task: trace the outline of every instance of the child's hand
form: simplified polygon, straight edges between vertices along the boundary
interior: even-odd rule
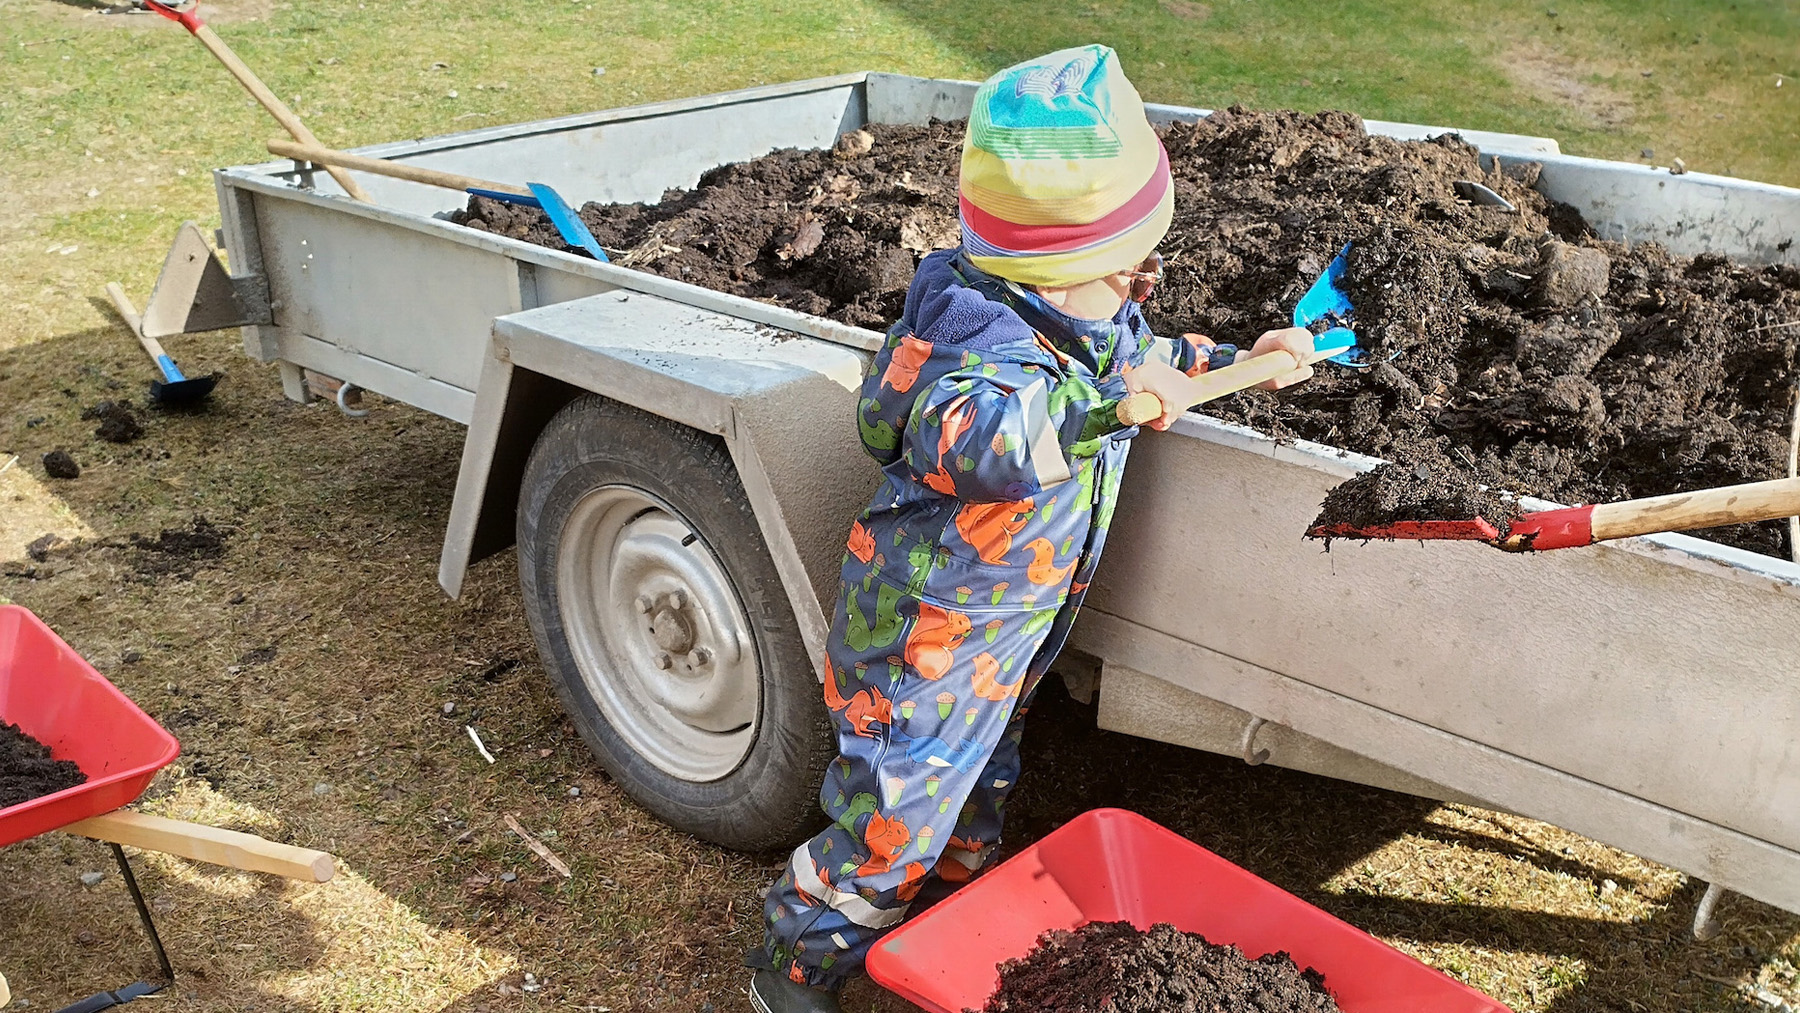
[[[1164,413],[1159,419],[1146,423],[1151,429],[1166,431],[1187,408],[1186,395],[1191,380],[1184,372],[1164,362],[1150,360],[1137,367],[1128,369],[1125,374],[1128,390],[1134,394],[1145,391],[1155,394],[1162,402]]]
[[[1305,381],[1314,375],[1313,366],[1305,364],[1316,348],[1312,334],[1304,328],[1293,327],[1265,332],[1257,340],[1251,350],[1239,353],[1236,362],[1279,350],[1288,352],[1297,361],[1304,364],[1295,370],[1259,385],[1259,389],[1278,390]]]

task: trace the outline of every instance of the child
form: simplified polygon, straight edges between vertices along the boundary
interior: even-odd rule
[[[841,755],[827,770],[821,801],[833,824],[796,851],[766,900],[766,947],[753,957],[752,1006],[762,1013],[835,1011],[837,989],[860,970],[870,945],[902,919],[913,902],[946,894],[981,870],[997,850],[1005,801],[1019,773],[1018,751],[1026,705],[1064,641],[1100,557],[1134,429],[1119,423],[1115,407],[1130,392],[1160,390],[1233,354],[1198,337],[1171,344],[1152,335],[1137,308],[1161,274],[1157,246],[1172,221],[1173,191],[1166,155],[1112,49],[1094,45],[1052,53],[997,73],[978,90],[965,141],[960,182],[963,245],[924,258],[897,322],[863,385],[857,418],[866,448],[882,466],[887,480],[851,531],[825,664],[824,694],[836,722]],[[1312,350],[1305,330],[1266,333],[1250,355],[1285,347],[1301,356]],[[1164,429],[1185,407],[1165,399]],[[1278,387],[1311,375],[1303,368],[1280,379]]]

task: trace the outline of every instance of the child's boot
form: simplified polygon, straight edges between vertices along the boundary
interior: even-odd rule
[[[759,970],[754,973],[749,992],[752,1009],[759,1013],[842,1013],[836,993],[801,984],[773,971]]]

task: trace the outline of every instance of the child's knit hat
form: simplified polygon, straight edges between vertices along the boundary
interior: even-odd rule
[[[1139,94],[1122,73],[1116,52],[1099,44],[1055,52],[1008,68],[988,79],[976,93],[965,139],[959,187],[963,249],[976,269],[1023,284],[1053,286],[1070,285],[1134,267],[1151,253],[1169,229],[1173,211],[1173,191],[1166,151],[1148,123]]]

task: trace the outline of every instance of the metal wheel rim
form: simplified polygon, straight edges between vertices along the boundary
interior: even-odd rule
[[[760,710],[761,665],[744,607],[725,570],[703,537],[669,504],[638,488],[613,484],[592,490],[575,505],[564,526],[556,562],[559,610],[582,681],[607,720],[628,747],[666,773],[686,781],[705,782],[725,777],[739,766],[754,742]]]

